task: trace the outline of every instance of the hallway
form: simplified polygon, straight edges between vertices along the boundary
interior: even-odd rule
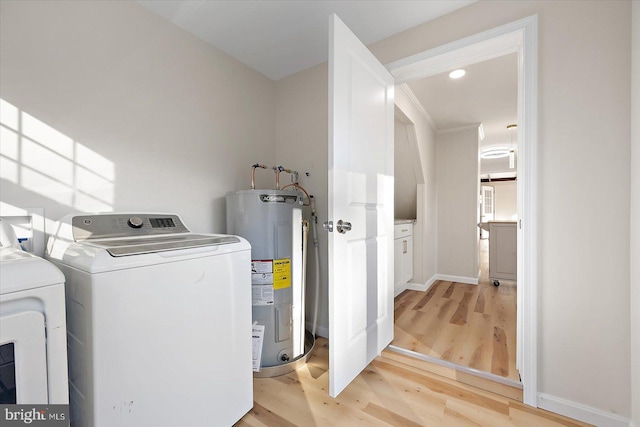
[[[395,325],[393,345],[474,369],[487,372],[517,381],[520,380],[516,365],[516,283],[502,280],[500,287],[493,286],[488,276],[488,240],[480,240],[481,275],[479,285],[473,285],[443,281],[436,281],[427,292],[408,290],[399,295],[395,300]]]

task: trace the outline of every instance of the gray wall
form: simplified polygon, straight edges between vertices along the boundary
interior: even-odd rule
[[[193,230],[204,232],[225,232],[225,195],[227,191],[250,187],[250,165],[258,161],[271,164],[275,162],[275,115],[273,111],[275,86],[273,82],[133,2],[87,1],[1,1],[0,6],[0,86],[2,99],[18,109],[23,119],[17,129],[4,127],[1,190],[2,203],[20,207],[44,207],[48,225],[66,213],[77,211],[150,211],[179,213]],[[24,140],[16,139],[21,134],[30,138]],[[12,108],[5,104],[4,114]]]
[[[439,275],[455,276],[457,281],[463,281],[467,283],[476,283],[479,275],[478,244],[479,234],[477,224],[479,220],[479,148],[478,125],[463,129],[438,133],[437,140],[437,247],[438,252],[437,271]]]
[[[488,185],[494,187],[495,207],[495,220],[517,220],[517,181],[497,181],[499,182],[484,183],[481,185]]]
[[[402,219],[416,219],[416,204],[417,184],[416,173],[414,163],[416,160],[411,149],[406,127],[396,118],[394,125],[394,193],[395,218]]]
[[[632,86],[631,129],[632,135],[631,142],[631,212],[630,216],[631,222],[630,242],[631,278],[631,342],[632,349],[631,360],[632,402],[632,419],[636,426],[640,426],[640,260],[640,118],[640,78],[640,1],[633,2],[632,30]]]

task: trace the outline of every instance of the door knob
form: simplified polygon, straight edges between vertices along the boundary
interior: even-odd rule
[[[336,228],[339,233],[344,234],[352,229],[352,226],[350,222],[339,220],[336,226]]]

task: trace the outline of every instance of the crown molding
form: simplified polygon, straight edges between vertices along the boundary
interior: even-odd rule
[[[429,114],[414,93],[407,83],[403,83],[399,85],[407,95],[413,104],[424,117],[430,125],[435,132],[439,132],[434,122]]]

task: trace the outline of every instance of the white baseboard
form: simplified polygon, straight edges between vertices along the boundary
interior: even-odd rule
[[[406,289],[408,289],[425,292],[426,291],[438,280],[436,276],[437,275],[433,275],[427,282],[423,284],[417,283],[411,283],[411,282],[406,284]]]
[[[426,288],[428,289],[438,280],[437,275],[433,275],[425,284]]]
[[[412,290],[421,291],[425,292],[428,288],[427,283],[424,284],[409,282],[406,284],[406,288]]]
[[[543,393],[538,393],[538,407],[568,417],[600,427],[633,427],[633,421],[619,415],[596,408],[585,405]]]
[[[405,284],[401,284],[398,288],[394,288],[394,298],[401,294],[403,292],[407,289],[407,283],[403,283]]]
[[[425,292],[430,288],[437,279],[435,275],[424,284],[412,282],[408,282],[401,285],[396,289],[394,291],[394,298],[406,290],[413,290]]]
[[[477,277],[472,277],[454,276],[448,275],[436,274],[435,276],[437,280],[448,281],[468,284],[477,285],[479,281]]]

